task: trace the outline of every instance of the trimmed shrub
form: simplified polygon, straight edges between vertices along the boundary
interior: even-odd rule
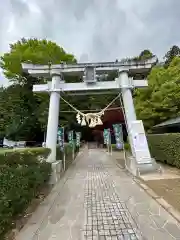
[[[50,152],[50,149],[40,148],[33,148],[31,149],[12,150],[4,151],[0,152],[0,239],[4,239],[3,238],[7,230],[11,229],[11,224],[14,218],[25,210],[31,201],[38,193],[40,189],[49,179],[51,171],[51,165],[43,160],[47,157]]]
[[[115,151],[122,151],[122,150],[117,148],[116,145],[117,144],[112,144],[112,150]]]
[[[115,151],[122,151],[116,148],[116,144],[112,144],[112,150]]]
[[[50,152],[50,149],[46,148],[38,147],[40,148],[25,148],[20,149],[4,150],[0,151],[0,165],[4,165],[3,164],[10,166],[19,164],[22,165],[33,165],[38,163],[39,161],[47,158]]]
[[[65,160],[66,166],[65,164],[66,169],[64,170],[67,170],[70,165],[73,161],[74,160],[73,158],[72,151],[72,147],[70,147],[70,146],[67,142],[65,145]],[[63,152],[60,151],[60,148],[61,147],[57,146],[56,153],[56,159],[59,160],[63,160]],[[74,156],[75,158],[79,150],[79,148],[75,147],[75,151]]]
[[[131,150],[129,143],[125,142],[124,145],[124,149],[128,151],[132,151]],[[112,150],[115,151],[123,151],[121,150],[116,147],[116,144],[112,144]]]
[[[152,157],[153,157],[158,161],[160,161],[176,167],[180,168],[180,134],[178,133],[168,133],[164,134],[152,134],[147,136],[149,147]]]
[[[130,151],[131,151],[131,148],[129,143],[128,142],[124,144],[124,146],[125,150]]]

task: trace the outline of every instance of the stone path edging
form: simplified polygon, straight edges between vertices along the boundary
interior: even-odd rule
[[[164,208],[168,213],[180,223],[180,212],[177,210],[171,205],[161,197],[156,194],[151,188],[147,186],[144,182],[142,184],[143,178],[142,180],[140,176],[140,179],[138,179],[131,173],[125,168],[123,169],[125,169],[129,172],[126,172],[132,176],[134,181],[150,196]],[[120,168],[122,169],[123,168],[118,162],[117,164],[117,160],[114,161],[116,161],[116,165]]]
[[[173,217],[180,223],[180,212],[177,210],[171,205],[161,197],[156,194],[153,190],[144,183],[142,183],[140,179],[134,178],[133,180],[149,195],[157,202]]]

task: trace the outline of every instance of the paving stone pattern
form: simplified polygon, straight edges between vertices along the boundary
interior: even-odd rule
[[[108,240],[113,239],[138,240],[137,233],[135,225],[125,204],[120,198],[116,192],[115,185],[113,181],[111,181],[110,176],[107,170],[103,164],[95,164],[88,166],[87,178],[85,190],[85,202],[86,220],[84,233],[85,239],[91,240],[100,239]]]

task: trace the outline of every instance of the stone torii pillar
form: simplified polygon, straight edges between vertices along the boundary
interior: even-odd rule
[[[132,99],[132,94],[131,90],[132,88],[131,84],[130,79],[128,76],[128,72],[126,71],[121,71],[119,77],[121,86],[121,91],[123,100],[125,112],[127,120],[128,127],[130,127],[129,124],[130,122],[138,120],[136,118],[136,114],[134,106],[133,97]]]
[[[126,120],[129,139],[132,152],[133,156],[134,154],[134,149],[132,141],[131,130],[131,124],[132,122],[137,120],[136,115],[133,99],[132,94],[132,85],[131,80],[128,76],[128,72],[126,71],[120,71],[118,80],[121,87],[121,92],[124,106],[125,116]]]
[[[133,100],[132,93],[133,86],[132,79],[128,77],[128,71],[124,70],[119,72],[119,76],[118,80],[119,84],[121,87],[121,91],[123,102],[124,108],[127,127],[129,140],[131,148],[132,156],[133,157],[128,158],[128,161],[126,162],[126,166],[134,175],[138,175],[143,172],[153,171],[157,169],[159,170],[160,169],[158,165],[156,164],[155,160],[151,158],[151,156],[148,145],[146,135],[144,128],[143,123],[141,120],[137,120],[134,104]]]
[[[51,149],[51,154],[49,155],[48,162],[52,162],[51,163],[56,161],[56,153],[57,139],[57,135],[59,119],[59,115],[60,99],[60,92],[55,90],[58,89],[59,85],[62,80],[60,71],[58,70],[51,70],[52,83],[50,93],[49,109],[48,120],[47,128],[46,141],[46,147]]]

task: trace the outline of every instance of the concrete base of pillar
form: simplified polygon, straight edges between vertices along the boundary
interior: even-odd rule
[[[135,158],[131,156],[128,156],[126,160],[126,166],[127,170],[135,176],[138,177],[141,175],[155,172],[162,172],[161,166],[160,165],[156,163],[156,161],[152,158],[150,162],[146,163],[141,163],[141,164],[136,162]]]
[[[57,161],[52,163],[52,172],[50,178],[49,184],[55,184],[60,180],[62,171],[62,160],[57,160]]]

